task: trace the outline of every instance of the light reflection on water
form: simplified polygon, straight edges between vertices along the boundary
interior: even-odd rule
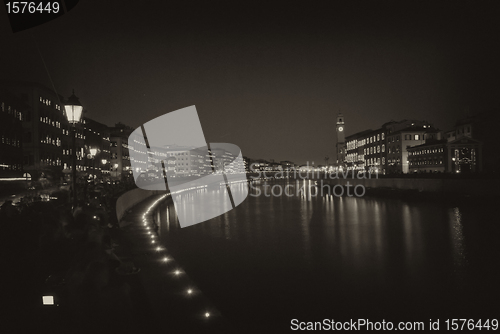
[[[263,190],[260,197],[249,196],[246,201],[235,210],[231,210],[220,216],[189,229],[183,229],[194,234],[202,230],[206,237],[238,241],[259,242],[272,236],[272,232],[280,228],[290,230],[298,225],[301,239],[302,258],[309,262],[313,260],[314,255],[311,251],[311,244],[316,238],[310,235],[321,229],[321,249],[334,244],[349,265],[362,271],[368,258],[370,267],[381,267],[385,266],[388,237],[401,234],[398,244],[403,252],[405,265],[410,273],[416,273],[424,260],[425,244],[423,238],[421,213],[423,209],[406,203],[396,206],[392,204],[388,208],[385,201],[366,198],[325,196],[315,196],[311,191],[311,181],[302,180],[295,183],[296,188],[304,187],[305,192],[293,197],[281,196],[265,196]],[[459,266],[464,264],[464,239],[462,231],[460,211],[455,207],[450,213],[450,235],[452,242],[454,265]],[[173,205],[165,207],[165,215],[159,233],[169,232],[174,228],[178,230],[179,226]],[[214,200],[220,196],[220,190],[203,190],[184,195],[185,203],[180,210],[190,210],[196,196],[214,195]],[[237,191],[247,185],[240,185],[232,190]],[[266,187],[269,195],[271,187]]]
[[[465,262],[464,239],[462,223],[462,218],[459,207],[456,207],[451,210],[451,215],[450,219],[452,223],[450,224],[453,243],[454,264],[457,266],[462,266]]]
[[[468,264],[463,215],[458,207],[451,209],[444,205],[430,203],[408,202],[396,199],[315,196],[310,192],[311,181],[290,181],[296,188],[304,185],[305,193],[296,196],[266,197],[263,192],[264,181],[257,186],[262,196],[254,197],[258,190],[250,187],[248,198],[237,208],[206,222],[180,230],[172,204],[163,208],[161,236],[164,243],[189,269],[192,274],[213,298],[221,298],[221,303],[228,302],[233,298],[246,298],[250,309],[264,316],[276,308],[286,312],[318,314],[324,311],[317,302],[326,298],[338,300],[344,310],[361,309],[369,312],[386,307],[397,313],[413,307],[419,310],[436,308],[453,307],[453,300],[465,292],[458,293],[457,282],[462,280]],[[235,316],[246,317],[228,308]],[[246,185],[232,189],[237,191]],[[215,197],[219,194],[207,192]],[[194,197],[185,197],[190,201]]]

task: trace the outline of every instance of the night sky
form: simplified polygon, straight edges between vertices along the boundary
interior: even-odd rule
[[[370,128],[376,129],[389,120],[414,119],[427,120],[443,130],[449,130],[456,120],[470,113],[500,107],[500,12],[498,2],[468,3],[451,1],[439,4],[419,2],[355,2],[185,1],[81,1],[75,8],[58,19],[26,31],[11,33],[4,6],[0,10],[0,73],[2,78],[39,82],[68,97],[73,87],[87,111],[87,116],[111,126],[119,121],[135,127],[165,113],[196,104],[207,142],[226,142],[238,145],[246,157],[323,164],[325,155],[334,158],[336,117],[339,110],[345,115],[347,135]],[[44,67],[40,53],[45,61],[48,71]]]

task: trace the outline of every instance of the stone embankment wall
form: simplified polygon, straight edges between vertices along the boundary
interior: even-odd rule
[[[158,194],[165,193],[165,191],[157,190],[158,191],[152,190],[146,190],[138,188],[129,191],[125,193],[119,197],[116,203],[116,211],[118,222],[122,219],[126,212],[128,210],[137,204],[150,197]]]
[[[486,196],[490,194],[498,194],[498,190],[500,186],[500,179],[494,179],[490,180],[486,179],[413,179],[403,178],[363,179],[342,178],[338,179],[322,179],[323,184],[336,185],[334,184],[346,185],[348,181],[352,186],[362,185],[366,188],[382,188],[402,190],[415,190],[421,192],[436,192],[460,194],[475,196]],[[321,185],[321,179],[318,179],[318,185]]]

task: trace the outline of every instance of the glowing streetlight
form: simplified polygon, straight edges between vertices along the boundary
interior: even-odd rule
[[[74,94],[74,89],[73,94],[69,97],[65,106],[65,113],[69,123],[72,125],[72,129],[71,133],[72,137],[72,177],[73,199],[73,205],[75,209],[77,205],[76,184],[76,124],[80,122],[83,110],[83,106],[81,104],[79,100]]]
[[[89,149],[91,160],[92,158],[92,165],[93,179],[95,183],[96,172],[95,171],[95,156],[97,155],[98,151],[98,149],[96,148],[91,148]]]

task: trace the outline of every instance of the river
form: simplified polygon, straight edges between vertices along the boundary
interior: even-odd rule
[[[307,191],[296,196],[264,196],[264,189],[269,194],[269,186],[290,184],[296,189],[304,186],[308,190],[311,181],[264,181],[254,184],[246,200],[236,208],[220,216],[194,226],[179,228],[172,202],[164,202],[160,207],[160,238],[171,254],[224,316],[240,329],[252,332],[288,332],[292,318],[301,321],[343,320],[365,318],[374,321],[425,321],[441,319],[441,327],[447,318],[485,319],[499,316],[499,244],[498,207],[488,202],[448,202],[372,197],[355,197],[315,196]],[[244,183],[236,191],[243,191]],[[218,191],[212,190],[214,197]]]

